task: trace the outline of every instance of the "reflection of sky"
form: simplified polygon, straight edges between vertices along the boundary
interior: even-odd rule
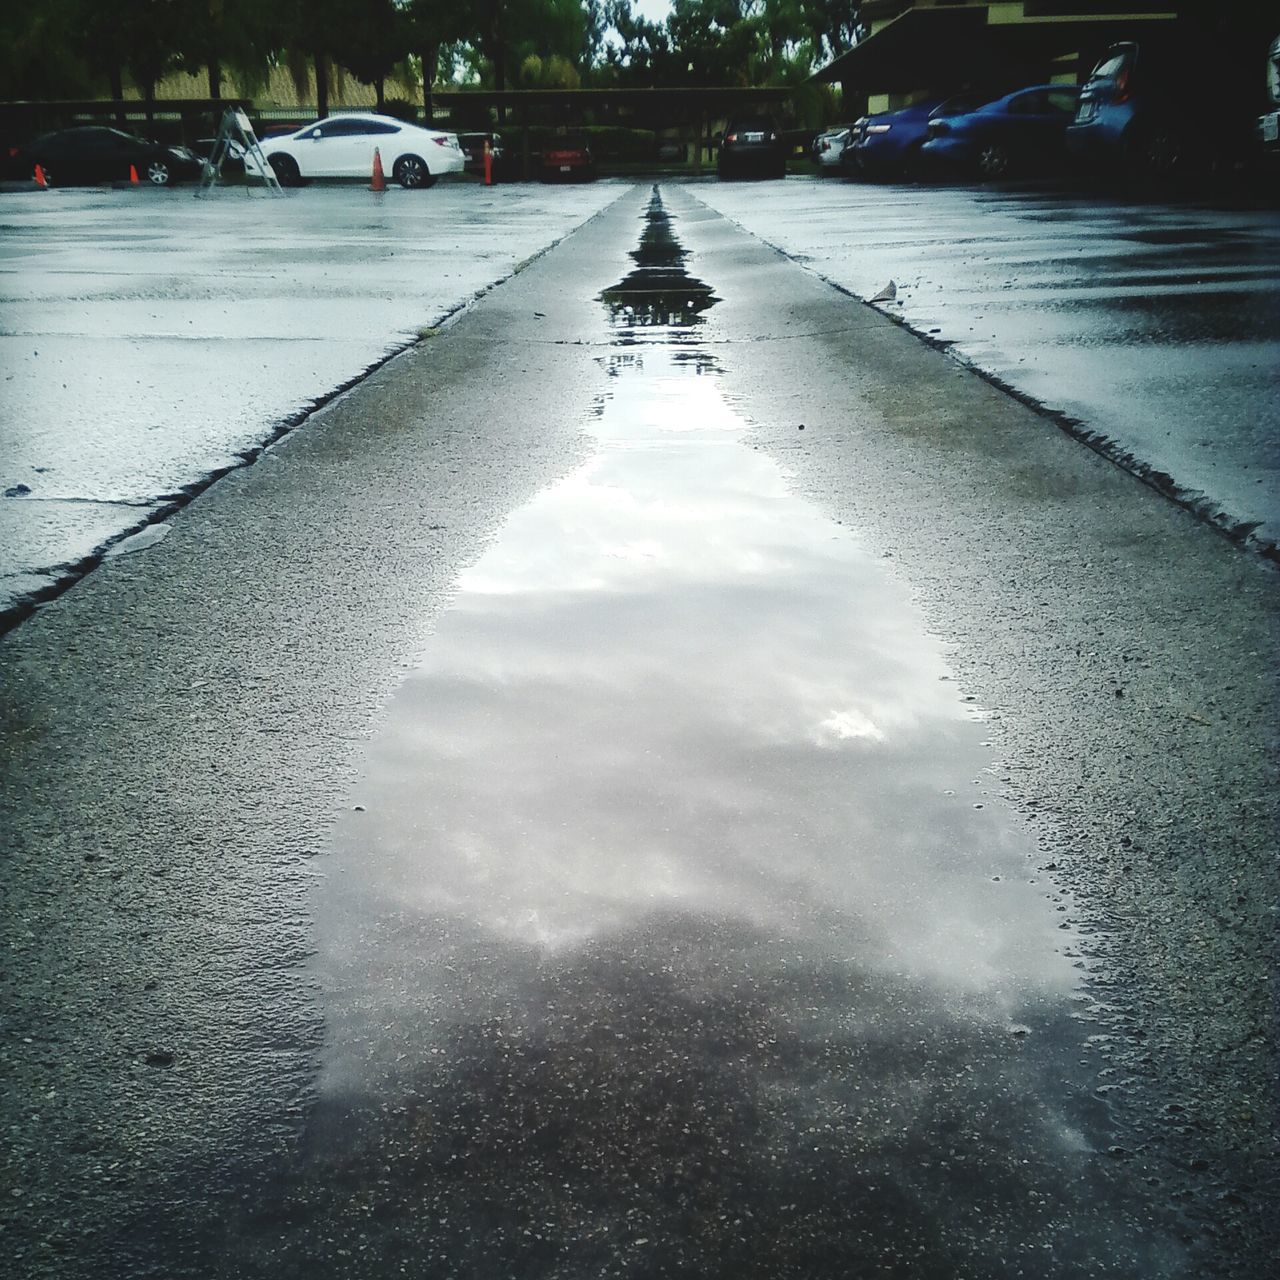
[[[716,366],[695,338],[614,319],[608,394],[595,421],[595,457],[517,513],[461,583],[418,668],[394,698],[317,893],[318,981],[329,1034],[310,1133],[313,1238],[332,1230],[372,1170],[387,1223],[421,1223],[422,1249],[473,1275],[557,1274],[839,1275],[910,1274],[1068,1277],[1182,1274],[1116,1195],[1099,1104],[1087,1094],[1088,1067],[1058,915],[1028,880],[1029,841],[1001,810],[974,805],[989,757],[904,589],[852,534],[788,492],[780,468],[757,452],[720,396]]]
[[[741,422],[723,402],[715,375],[675,363],[669,347],[648,344],[626,361],[594,426],[599,448],[590,462],[513,515],[492,548],[466,574],[420,668],[403,689],[372,759],[351,836],[375,842],[390,882],[374,889],[418,911],[457,915],[512,941],[554,950],[630,926],[650,910],[724,913],[775,935],[845,936],[858,961],[1014,1002],[1009,986],[1071,984],[1041,901],[1025,883],[1028,848],[996,810],[973,808],[986,759],[978,725],[957,700],[937,643],[925,636],[900,587],[850,533],[789,493],[777,464],[743,444]]]

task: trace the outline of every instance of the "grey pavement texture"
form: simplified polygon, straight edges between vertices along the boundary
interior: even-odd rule
[[[168,512],[220,473],[243,462],[326,399],[442,321],[618,195],[619,187],[482,186],[454,181],[421,193],[322,185],[277,197],[230,187],[194,200],[192,190],[67,190],[0,196],[0,569],[0,618],[78,577],[107,547]]]
[[[114,559],[0,640],[5,745],[1,797],[4,833],[6,1240],[24,1275],[72,1276],[266,1273],[364,1275],[391,1245],[378,1206],[415,1201],[377,1167],[347,1166],[317,1188],[302,1178],[293,1201],[272,1191],[313,1154],[326,1005],[351,994],[316,990],[314,906],[336,858],[333,842],[398,685],[425,650],[463,570],[477,562],[507,517],[592,456],[586,429],[608,389],[597,296],[625,271],[645,193],[638,192],[487,296],[456,324],[393,360],[261,457],[210,487],[151,549]],[[1000,765],[987,783],[1043,852],[1036,868],[1087,944],[1080,955],[1121,1172],[1158,1180],[1152,1202],[1178,1208],[1201,1274],[1267,1275],[1266,1207],[1274,1199],[1273,1035],[1276,596],[1274,571],[1067,437],[1051,423],[732,227],[689,196],[667,192],[693,271],[721,296],[699,335],[726,395],[798,493],[854,529],[901,579],[989,730]],[[391,1156],[398,1176],[407,1157],[434,1135],[406,1129]],[[577,1274],[651,1274],[640,1255]],[[510,376],[477,381],[501,357]]]
[[[790,179],[783,183],[698,186],[699,198],[816,273],[867,301],[889,291],[880,308],[1009,388],[1056,412],[1079,437],[1262,552],[1275,556],[1280,527],[1280,239],[1274,209],[1214,203],[1140,201],[1039,189],[904,186]]]

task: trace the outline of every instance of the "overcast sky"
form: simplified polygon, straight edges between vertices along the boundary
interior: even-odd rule
[[[670,11],[670,0],[632,0],[633,12],[649,21],[662,21]]]

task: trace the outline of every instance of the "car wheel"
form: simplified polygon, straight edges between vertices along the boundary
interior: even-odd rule
[[[1007,175],[1011,166],[1011,158],[1007,149],[997,143],[987,143],[982,146],[978,154],[977,163],[979,174],[985,179],[998,179]]]
[[[405,189],[425,189],[435,184],[436,176],[430,173],[425,161],[415,155],[405,155],[396,160],[393,167],[393,178]]]
[[[920,182],[924,180],[925,174],[924,158],[922,152],[922,143],[916,143],[904,153],[901,163],[901,177],[908,182]]]
[[[1139,159],[1142,167],[1147,174],[1158,178],[1170,176],[1179,170],[1184,158],[1184,146],[1181,137],[1171,130],[1156,130],[1144,136],[1139,143]]]
[[[301,178],[298,166],[292,157],[279,153],[269,155],[268,160],[280,185],[284,187],[293,187],[301,185]]]
[[[172,171],[168,163],[161,159],[152,159],[146,163],[145,172],[147,181],[154,186],[160,187],[171,185],[173,181]]]

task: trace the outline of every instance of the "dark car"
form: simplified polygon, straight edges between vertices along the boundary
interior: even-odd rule
[[[1078,89],[1054,84],[1024,88],[966,113],[930,119],[921,155],[924,161],[993,180],[1019,173],[1052,170],[1065,160],[1064,134],[1075,116],[1079,93]]]
[[[135,172],[140,181],[158,187],[170,186],[180,181],[197,179],[203,171],[203,160],[187,148],[165,146],[113,128],[86,125],[41,135],[21,149],[24,168],[31,172],[39,164],[49,185],[65,186],[128,181]]]
[[[1088,167],[1159,178],[1232,164],[1248,157],[1251,141],[1250,132],[1257,115],[1259,80],[1242,75],[1233,45],[1209,42],[1203,47],[1187,43],[1124,42],[1112,45],[1082,88],[1076,118],[1066,133],[1069,151]]]
[[[989,101],[990,95],[971,93],[945,99],[931,98],[897,110],[861,118],[856,124],[844,157],[845,168],[853,176],[873,178],[912,177],[917,174],[920,164],[920,150],[927,138],[930,119],[966,114]]]
[[[769,177],[784,177],[786,172],[787,145],[772,119],[765,116],[736,118],[729,122],[720,144],[717,163],[717,174],[722,179],[750,176]]]
[[[484,144],[489,143],[491,175],[494,181],[509,180],[516,177],[520,161],[519,155],[511,155],[504,145],[501,134],[482,132],[458,133],[458,141],[464,155],[464,171],[479,177],[484,177]]]
[[[552,137],[544,144],[539,160],[539,176],[542,182],[563,181],[590,181],[596,177],[596,166],[594,156],[585,138],[572,135]]]

